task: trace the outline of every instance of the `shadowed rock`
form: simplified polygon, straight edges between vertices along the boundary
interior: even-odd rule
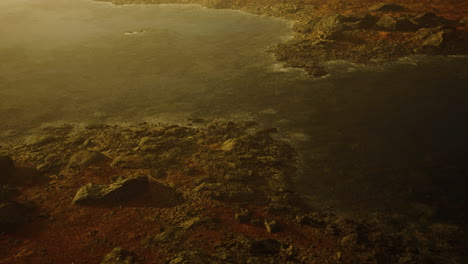
[[[72,202],[73,204],[82,205],[89,205],[107,203],[127,201],[141,193],[145,191],[148,185],[148,178],[145,176],[137,176],[139,177],[125,179],[121,180],[109,185],[105,185],[90,183],[85,186],[81,187],[76,194]]]

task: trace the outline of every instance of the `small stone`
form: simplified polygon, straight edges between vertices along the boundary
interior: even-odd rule
[[[275,233],[280,231],[280,227],[276,220],[265,219],[264,221],[264,225],[267,231],[267,232],[271,233]]]

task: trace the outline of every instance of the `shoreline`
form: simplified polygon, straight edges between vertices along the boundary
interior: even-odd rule
[[[289,20],[293,23],[293,35],[291,40],[279,43],[268,51],[273,53],[277,61],[284,63],[286,67],[303,68],[311,77],[321,77],[328,73],[325,63],[334,60],[345,60],[352,63],[373,64],[380,64],[413,55],[468,55],[468,49],[465,44],[468,40],[468,27],[466,23],[468,19],[464,18],[468,13],[468,7],[461,1],[452,0],[449,6],[446,1],[432,1],[431,5],[420,5],[418,1],[397,1],[393,4],[379,6],[380,1],[352,1],[345,5],[339,5],[337,1],[322,1],[318,0],[302,1],[290,0],[272,3],[261,1],[239,1],[229,0],[223,1],[205,0],[98,0],[104,2],[110,2],[117,5],[130,4],[196,4],[215,9],[230,9],[239,10],[258,15],[277,17]]]

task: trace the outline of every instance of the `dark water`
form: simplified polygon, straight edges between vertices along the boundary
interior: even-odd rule
[[[368,212],[376,209],[411,213],[420,208],[429,208],[434,211],[434,217],[448,221],[466,221],[467,188],[468,106],[468,57],[407,58],[384,66],[363,66],[340,62],[330,62],[331,76],[314,80],[306,77],[301,71],[283,68],[266,51],[268,47],[288,38],[291,33],[290,24],[284,20],[255,16],[236,11],[207,9],[197,6],[164,5],[160,6],[116,6],[88,1],[64,0],[2,0],[0,7],[0,143],[20,138],[31,129],[45,125],[66,123],[172,122],[186,124],[191,117],[209,120],[255,120],[263,125],[280,128],[280,136],[294,144],[300,152],[301,169],[298,173],[298,190],[310,197],[314,204],[326,207],[330,206],[355,212]]]

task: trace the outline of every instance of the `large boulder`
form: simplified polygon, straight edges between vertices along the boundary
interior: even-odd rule
[[[140,176],[132,178],[121,179],[109,185],[106,185],[90,183],[80,188],[77,192],[72,202],[73,204],[82,205],[89,205],[106,203],[119,202],[127,201],[145,191],[148,186],[148,178],[145,176]]]
[[[0,156],[0,184],[8,182],[9,178],[13,177],[13,175],[15,172],[15,167],[12,159],[8,156]]]

